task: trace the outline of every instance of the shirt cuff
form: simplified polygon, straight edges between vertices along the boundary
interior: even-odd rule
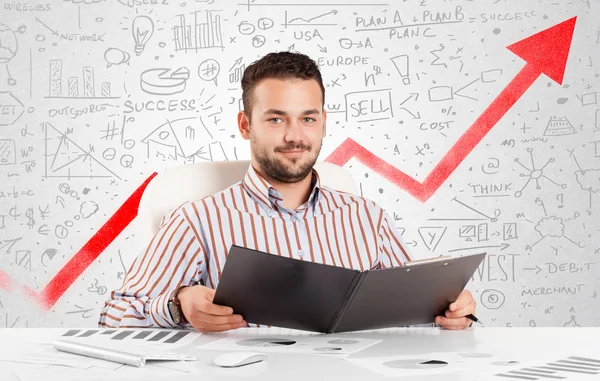
[[[170,292],[160,295],[149,302],[149,311],[151,322],[156,326],[163,328],[176,327],[177,325],[173,321],[171,317],[170,313],[168,309],[168,303],[173,294],[177,291],[175,290],[170,291]]]

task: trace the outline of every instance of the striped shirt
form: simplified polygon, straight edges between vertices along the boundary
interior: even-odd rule
[[[281,256],[358,270],[376,269],[403,265],[410,258],[399,232],[388,214],[374,202],[362,197],[321,186],[318,173],[313,169],[310,196],[306,203],[294,210],[284,207],[282,195],[255,171],[251,164],[243,180],[220,192],[197,201],[189,201],[170,211],[161,221],[159,230],[145,249],[135,260],[127,273],[122,286],[111,293],[100,314],[99,327],[175,327],[167,308],[168,299],[178,287],[198,284],[216,289],[230,248],[233,244]]]

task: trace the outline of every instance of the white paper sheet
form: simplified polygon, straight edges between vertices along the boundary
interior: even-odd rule
[[[95,367],[103,369],[112,370],[116,369],[122,365],[107,361],[69,354],[57,351],[49,344],[44,344],[28,343],[28,345],[23,345],[13,348],[0,351],[0,361],[5,365],[11,363],[30,364],[34,364],[66,367],[85,370],[91,367]]]
[[[339,355],[343,356],[357,352],[380,342],[382,340],[358,338],[354,337],[345,339],[330,335],[310,333],[303,331],[280,329],[246,328],[228,332],[225,337],[197,346],[204,349],[239,351],[252,351],[278,353],[295,353],[325,355]]]
[[[137,379],[170,379],[177,376],[199,373],[199,370],[195,367],[193,363],[179,362],[173,362],[168,365],[165,363],[157,364],[149,363],[145,367],[141,368],[132,367],[123,365],[114,370],[105,369],[93,367],[86,369],[78,369],[55,366],[12,364],[12,371],[16,376],[15,380],[24,381],[45,381],[49,380],[76,381],[87,380],[85,381],[105,380],[109,379],[114,380]]]
[[[374,372],[388,377],[409,376],[414,376],[446,373],[467,372],[471,374],[492,374],[516,369],[530,365],[532,363],[520,359],[516,360],[512,357],[496,356],[492,354],[480,353],[462,353],[432,352],[427,354],[399,355],[382,357],[362,358],[355,359],[351,358],[345,358],[346,361]]]
[[[151,347],[160,347],[164,349],[172,349],[188,345],[203,334],[194,330],[156,329],[81,329],[76,334],[66,336],[65,334],[72,330],[67,330],[57,339],[80,340],[91,343],[99,343],[103,342],[110,343],[129,343]]]
[[[118,330],[109,334],[100,335],[102,330],[90,330],[82,329],[76,335],[62,336],[70,330],[60,331],[53,331],[52,334],[34,335],[24,338],[14,347],[4,347],[0,349],[0,366],[4,371],[2,379],[14,380],[46,380],[50,379],[71,380],[115,379],[120,379],[157,376],[163,375],[165,379],[176,375],[182,375],[198,372],[194,362],[177,361],[161,362],[148,361],[144,368],[136,368],[113,362],[57,351],[52,346],[52,341],[59,339],[75,340],[96,345],[125,349],[129,347],[137,347],[146,353],[156,353],[173,352],[177,348],[191,343],[202,334],[193,330],[184,336],[180,335],[180,340],[175,341],[175,335],[182,330],[128,330],[133,332],[121,340],[112,339],[114,336],[127,330]],[[143,331],[151,331],[144,339],[132,339],[135,335]],[[166,332],[156,341],[148,340],[160,332]],[[80,336],[89,331],[99,331],[89,335]],[[169,339],[174,342],[168,344]]]

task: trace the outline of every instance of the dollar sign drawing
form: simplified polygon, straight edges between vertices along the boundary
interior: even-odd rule
[[[35,224],[35,221],[33,217],[33,212],[34,214],[33,208],[28,208],[25,214],[28,219],[27,225],[31,230]]]

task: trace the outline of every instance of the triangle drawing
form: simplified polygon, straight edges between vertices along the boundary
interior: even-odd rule
[[[447,227],[418,227],[418,232],[423,242],[427,248],[431,251],[435,251],[437,246],[441,240],[446,231]]]
[[[551,117],[545,129],[544,136],[560,136],[573,134],[577,133],[576,129],[573,127],[566,117]]]
[[[105,177],[110,178],[114,177],[121,179],[118,175],[113,172],[92,155],[89,151],[84,149],[70,138],[48,122],[44,123],[45,137],[45,177],[73,178],[74,177],[94,178]]]

